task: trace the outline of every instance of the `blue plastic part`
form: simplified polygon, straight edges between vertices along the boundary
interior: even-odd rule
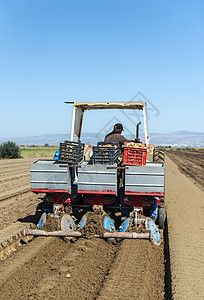
[[[116,231],[115,226],[113,221],[109,216],[105,216],[103,220],[103,228],[111,232],[115,232]]]
[[[79,223],[79,228],[82,229],[85,225],[87,221],[87,218],[85,214],[81,219]]]
[[[54,160],[58,160],[59,156],[59,150],[56,150],[54,157]]]
[[[120,226],[118,230],[118,232],[126,232],[130,224],[130,220],[131,222],[130,218],[127,218]]]
[[[41,229],[42,227],[42,217],[41,217],[37,225],[37,228]]]
[[[46,222],[46,213],[44,212],[41,216],[37,225],[37,228],[40,229],[41,229]]]
[[[68,231],[72,231],[73,229],[73,224],[69,221],[67,224],[67,229]]]
[[[153,220],[149,219],[147,221],[147,230],[150,230],[151,232],[151,237],[155,242],[159,244],[161,241],[160,234],[158,229],[156,225]]]

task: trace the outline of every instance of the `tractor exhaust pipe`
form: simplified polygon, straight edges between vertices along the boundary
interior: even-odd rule
[[[140,142],[139,135],[139,127],[141,124],[141,122],[139,122],[137,123],[136,132],[136,137],[135,142]]]
[[[79,232],[75,231],[62,231],[48,232],[41,230],[36,230],[24,228],[24,234],[25,236],[29,235],[36,236],[48,236],[67,237],[77,237],[79,238],[84,236]],[[150,234],[149,233],[145,233],[127,232],[106,232],[102,235],[104,236],[96,235],[94,236],[97,238],[113,238],[132,239],[148,239],[150,238]]]

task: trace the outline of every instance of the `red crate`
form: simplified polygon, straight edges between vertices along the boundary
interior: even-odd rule
[[[147,152],[147,148],[140,148],[128,147],[124,147],[124,156],[123,163],[126,165],[146,165]]]

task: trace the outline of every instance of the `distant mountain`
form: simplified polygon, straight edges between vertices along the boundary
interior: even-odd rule
[[[173,132],[166,134],[156,133],[152,133],[151,136],[151,143],[157,145],[171,146],[186,147],[193,147],[197,146],[200,147],[204,147],[204,133],[188,131],[175,131],[177,132]]]
[[[19,145],[29,145],[27,146],[35,145],[44,146],[42,145],[48,144],[52,146],[56,146],[60,144],[59,143],[65,140],[69,140],[70,138],[70,134],[46,134],[42,135],[36,136],[31,136],[15,138],[0,138],[0,144],[9,140],[14,142],[18,144]]]
[[[186,147],[204,147],[204,133],[199,132],[185,131],[175,131],[177,132],[165,133],[154,133],[150,134],[151,140],[150,138],[150,143],[158,146],[161,145],[165,146]],[[36,145],[42,146],[48,144],[52,146],[58,146],[60,142],[62,142],[65,140],[70,140],[70,134],[46,134],[44,135],[27,137],[15,138],[0,138],[0,144],[9,140],[13,141],[19,145],[29,145],[27,146]],[[104,134],[90,133],[84,133],[81,138],[82,142],[86,143],[95,144],[99,141],[104,139]],[[131,136],[125,135],[128,138],[132,138]]]

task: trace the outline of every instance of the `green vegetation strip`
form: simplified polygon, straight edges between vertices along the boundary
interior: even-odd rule
[[[20,147],[21,157],[25,158],[40,157],[54,157],[55,151],[58,150],[58,147]]]

